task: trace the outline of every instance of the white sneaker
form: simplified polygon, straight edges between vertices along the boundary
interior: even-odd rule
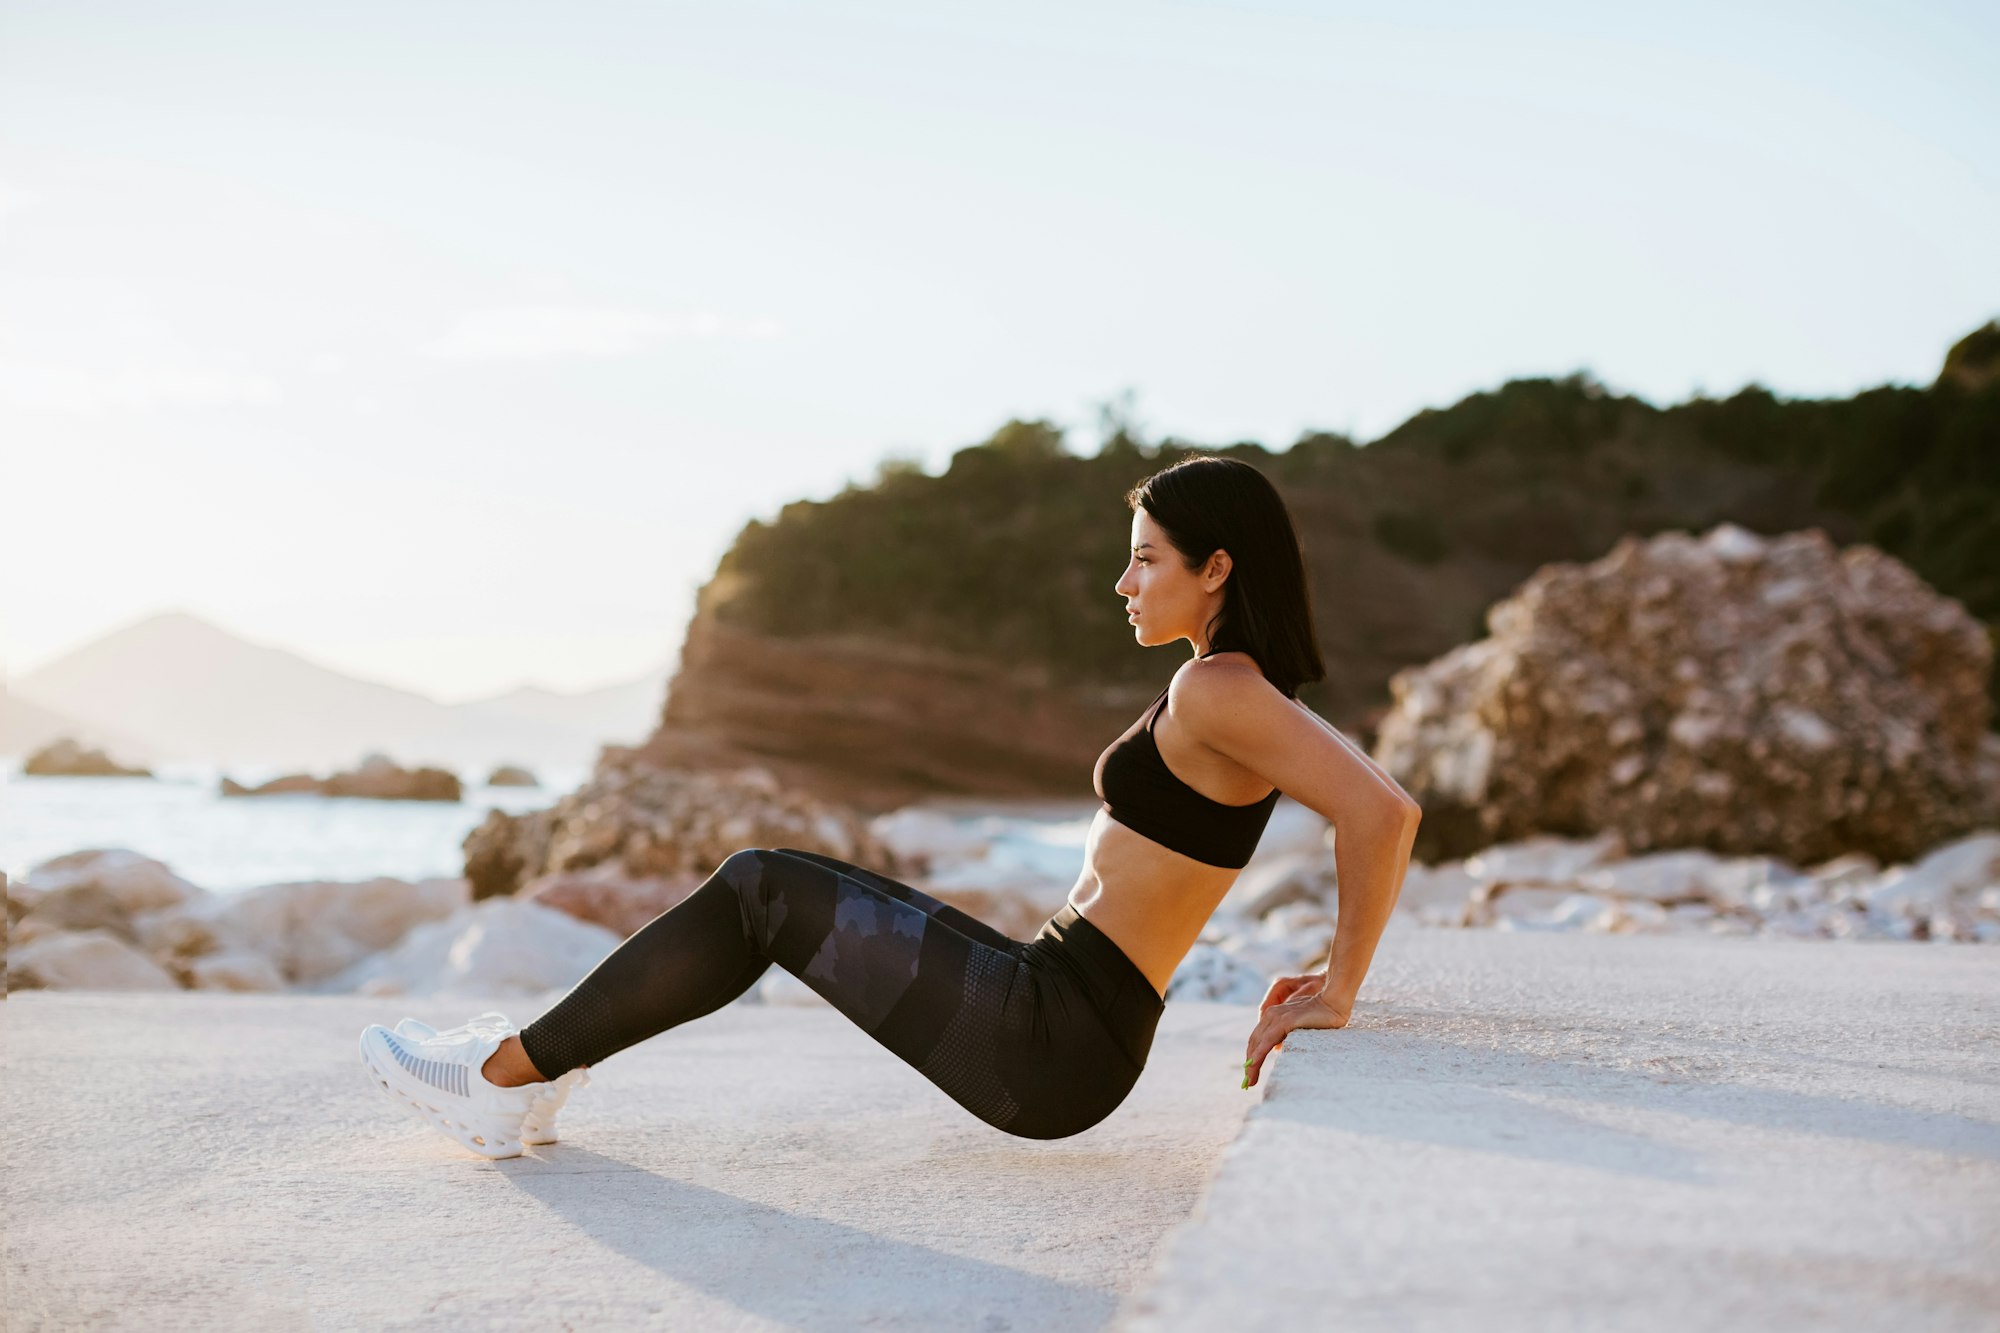
[[[359,1041],[361,1057],[371,1077],[384,1091],[414,1109],[419,1116],[475,1153],[490,1159],[511,1158],[522,1153],[521,1125],[532,1103],[551,1088],[549,1082],[506,1088],[493,1084],[482,1072],[483,1066],[506,1038],[504,1033],[466,1028],[419,1041],[376,1024],[363,1029]]]
[[[550,1089],[534,1099],[522,1123],[520,1136],[525,1145],[544,1146],[559,1142],[554,1119],[573,1090],[590,1084],[586,1069],[578,1067],[547,1083],[534,1086]],[[469,1030],[496,1032],[503,1038],[519,1033],[500,1012],[490,1011],[470,1020],[459,1028],[447,1029],[446,1034]],[[406,1017],[398,1022],[394,1031],[421,1041],[444,1034],[417,1019]]]

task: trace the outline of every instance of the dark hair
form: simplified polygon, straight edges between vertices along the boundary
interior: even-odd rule
[[[1227,550],[1232,566],[1224,584],[1224,605],[1209,625],[1211,651],[1244,651],[1258,663],[1268,681],[1285,696],[1295,698],[1299,685],[1323,679],[1326,673],[1317,646],[1301,549],[1288,511],[1274,485],[1256,468],[1240,460],[1196,453],[1154,474],[1127,492],[1126,503],[1135,510],[1143,506],[1178,551],[1189,571],[1198,569],[1218,550]]]

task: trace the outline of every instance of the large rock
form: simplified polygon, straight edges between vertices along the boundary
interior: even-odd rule
[[[692,773],[659,768],[635,751],[606,746],[593,779],[549,809],[514,816],[495,809],[465,838],[466,873],[475,899],[510,894],[537,876],[607,865],[629,880],[705,878],[729,855],[744,848],[785,846],[823,853],[896,875],[900,868],[855,810],[781,786],[768,770],[751,769],[730,773]]]
[[[306,985],[322,981],[368,956],[396,945],[417,926],[447,918],[468,901],[467,886],[461,878],[438,878],[412,882],[384,877],[360,882],[313,881],[267,885],[213,901],[197,917],[147,922],[156,931],[185,930],[194,940],[196,957],[215,950],[243,950],[269,958],[287,981]],[[206,928],[214,949],[198,946],[202,928]]]
[[[209,898],[205,891],[173,874],[164,863],[127,849],[86,849],[41,862],[22,880],[8,885],[8,912],[15,942],[24,942],[46,935],[64,932],[103,931],[130,945],[142,945],[143,937],[135,927],[135,919],[148,913],[185,911]]]
[[[1992,642],[1959,602],[1939,596],[1902,564],[1867,545],[1839,550],[1816,528],[1768,540],[1726,523],[1697,539],[1678,532],[1623,540],[1598,562],[1547,565],[1487,615],[1492,635],[1397,676],[1374,753],[1425,809],[1417,855],[1431,862],[1539,831],[1569,835],[1614,830],[1631,850],[1705,848],[1729,854],[1769,853],[1803,865],[1853,850],[1900,862],[1993,819],[1996,794],[1985,777],[2000,739],[1986,735]]]
[[[164,863],[127,848],[82,849],[37,864],[22,881],[9,887],[9,898],[19,900],[29,909],[40,907],[48,896],[76,892],[95,892],[122,913],[133,914],[173,907],[206,896],[205,891],[171,872]]]
[[[34,988],[103,990],[179,990],[180,985],[173,975],[117,936],[103,930],[66,931],[52,930],[10,948],[7,963],[7,990]]]
[[[614,865],[606,864],[578,872],[556,872],[538,877],[521,888],[515,896],[565,913],[581,921],[600,926],[624,939],[667,910],[683,901],[703,880],[694,875],[629,879],[617,873]]]
[[[397,947],[369,957],[313,989],[321,991],[419,995],[441,994],[530,995],[571,987],[622,941],[613,933],[537,903],[509,898],[470,903],[446,919],[418,926]]]

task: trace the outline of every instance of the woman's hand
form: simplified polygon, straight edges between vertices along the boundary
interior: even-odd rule
[[[1299,1028],[1342,1028],[1348,1023],[1351,1010],[1324,995],[1325,974],[1280,977],[1274,981],[1260,1007],[1260,1017],[1248,1042],[1243,1087],[1248,1088],[1258,1081],[1263,1061],[1270,1051],[1278,1047],[1289,1032]]]

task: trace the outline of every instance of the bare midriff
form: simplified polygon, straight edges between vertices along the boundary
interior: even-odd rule
[[[1165,847],[1118,822],[1100,808],[1087,836],[1084,868],[1069,895],[1070,904],[1134,962],[1163,997],[1171,977],[1241,870],[1210,865]]]

